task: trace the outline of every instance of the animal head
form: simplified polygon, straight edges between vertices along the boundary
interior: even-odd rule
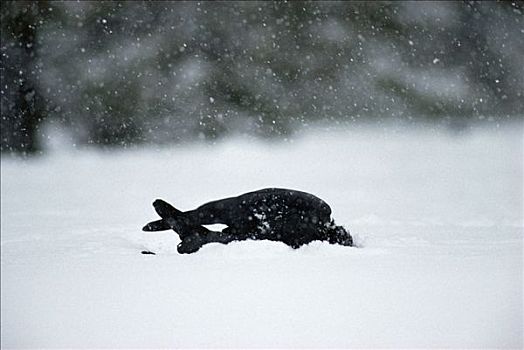
[[[348,230],[346,230],[343,226],[339,226],[335,225],[333,219],[328,227],[327,240],[332,244],[338,244],[346,246],[353,246],[353,240]]]

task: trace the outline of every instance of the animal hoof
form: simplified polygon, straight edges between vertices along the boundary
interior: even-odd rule
[[[178,253],[183,254],[188,254],[193,253],[199,250],[201,246],[200,245],[192,244],[192,242],[182,242],[178,244],[177,249]]]

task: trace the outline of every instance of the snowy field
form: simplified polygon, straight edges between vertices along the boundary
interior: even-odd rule
[[[479,128],[459,135],[432,128],[398,130],[387,128],[311,132],[293,142],[262,143],[239,138],[213,145],[191,145],[109,152],[91,150],[53,151],[42,157],[26,161],[3,157],[1,167],[1,348],[102,347],[390,347],[523,348],[523,224],[522,201],[523,161],[522,124],[489,129]],[[209,245],[192,255],[179,255],[176,251],[177,237],[171,233],[142,233],[141,226],[156,217],[150,202],[159,197],[186,211],[207,201],[266,187],[286,187],[311,192],[330,203],[335,220],[351,230],[360,248],[349,248],[316,242],[296,251],[280,243],[252,241]],[[158,255],[140,255],[141,250],[152,250]]]

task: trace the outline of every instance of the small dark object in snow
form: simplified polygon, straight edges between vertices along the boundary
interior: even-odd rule
[[[147,255],[156,255],[156,253],[149,251],[143,251],[140,253]]]
[[[181,242],[177,247],[178,253],[192,253],[198,251],[204,244],[216,242],[226,244],[233,241],[250,239],[280,241],[296,249],[315,240],[326,241],[332,244],[340,244],[346,246],[353,246],[353,241],[349,232],[341,226],[336,226],[331,216],[331,209],[327,203],[312,194],[294,190],[273,188],[269,188],[243,194],[239,196],[209,202],[193,210],[182,212],[160,199],[155,200],[153,204],[156,211],[162,219],[148,223],[142,230],[147,231],[160,231],[172,229],[179,235]],[[211,231],[201,225],[224,224],[229,226],[221,231]]]

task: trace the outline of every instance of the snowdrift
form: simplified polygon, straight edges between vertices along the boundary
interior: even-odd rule
[[[489,347],[523,347],[523,318],[522,126],[490,130],[479,128],[459,136],[437,129],[367,129],[312,132],[292,142],[270,145],[240,138],[213,145],[190,145],[111,152],[52,150],[49,155],[26,161],[6,157],[2,158],[1,263],[1,348],[54,347]],[[142,233],[141,226],[155,216],[150,202],[160,197],[185,210],[211,200],[273,185],[309,191],[330,203],[334,218],[352,231],[359,248],[349,248],[317,242],[296,251],[276,242],[238,242],[228,245],[212,244],[189,256],[176,253],[177,237],[171,233]],[[152,250],[158,255],[140,255],[141,250]]]

